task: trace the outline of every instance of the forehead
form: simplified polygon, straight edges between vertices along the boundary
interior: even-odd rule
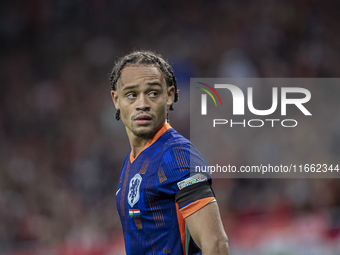
[[[153,82],[157,82],[161,84],[165,84],[165,80],[162,73],[159,69],[158,67],[152,66],[147,66],[140,65],[136,66],[128,66],[123,69],[120,78],[119,83],[121,87],[123,87],[129,85],[141,85],[144,83]]]

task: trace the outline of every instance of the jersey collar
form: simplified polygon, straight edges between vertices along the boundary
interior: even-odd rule
[[[165,123],[162,127],[147,143],[143,148],[138,154],[136,157],[133,157],[132,152],[131,150],[130,155],[130,163],[134,163],[133,162],[140,154],[142,152],[147,148],[150,146],[160,138],[168,129],[172,128],[169,123]]]

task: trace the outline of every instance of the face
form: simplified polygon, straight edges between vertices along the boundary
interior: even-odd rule
[[[126,67],[122,70],[120,78],[118,82],[116,91],[111,91],[111,93],[116,109],[120,111],[122,121],[126,127],[127,132],[129,137],[141,137],[147,139],[149,139],[162,127],[166,120],[167,112],[167,106],[169,106],[173,103],[174,95],[174,87],[168,87],[162,73],[157,67],[151,66],[140,66],[130,66]]]

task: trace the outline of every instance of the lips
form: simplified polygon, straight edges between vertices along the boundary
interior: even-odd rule
[[[151,121],[152,117],[152,116],[145,114],[142,114],[138,115],[135,119],[136,123],[141,124],[147,124]]]

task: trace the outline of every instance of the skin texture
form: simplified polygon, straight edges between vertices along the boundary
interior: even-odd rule
[[[189,216],[185,219],[187,226],[191,235],[198,247],[200,247],[203,255],[229,255],[228,239],[223,227],[223,225],[220,217],[219,210],[217,202],[209,204],[193,214]]]
[[[134,65],[125,67],[122,71],[120,78],[118,82],[116,91],[112,90],[111,95],[116,109],[120,111],[122,122],[124,123],[131,147],[133,156],[136,157],[146,144],[166,122],[167,112],[167,108],[173,103],[175,90],[173,86],[168,87],[161,71],[155,66]],[[201,248],[204,255],[229,255],[227,240],[220,217],[219,210],[216,202],[209,204],[185,219],[188,229],[196,244]]]
[[[121,119],[125,126],[132,150],[133,155],[135,158],[148,141],[165,123],[167,114],[167,107],[171,105],[174,99],[174,86],[167,87],[166,82],[162,73],[157,67],[138,65],[125,67],[122,71],[116,91],[112,90],[111,95],[115,106],[117,110],[119,109],[121,113]]]

